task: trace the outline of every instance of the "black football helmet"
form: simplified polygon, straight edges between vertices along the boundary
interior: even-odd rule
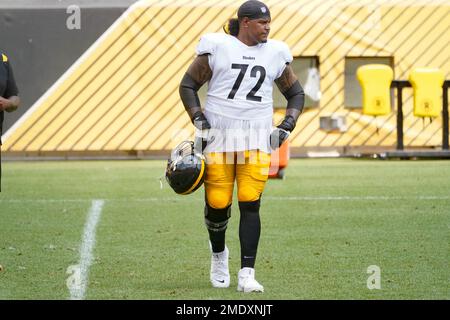
[[[167,164],[165,177],[168,183],[174,191],[178,194],[186,195],[194,192],[203,184],[206,170],[205,157],[194,148],[194,142],[190,141],[182,141],[172,152]]]

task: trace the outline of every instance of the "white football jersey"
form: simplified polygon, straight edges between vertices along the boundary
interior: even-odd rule
[[[270,39],[266,42],[253,46],[248,46],[233,36],[220,33],[210,33],[202,36],[196,50],[197,55],[208,54],[210,67],[212,71],[212,77],[208,84],[207,97],[205,107],[205,111],[232,118],[245,120],[273,118],[273,102],[272,93],[274,80],[280,77],[285,68],[287,63],[292,62],[293,58],[287,45],[280,41]]]

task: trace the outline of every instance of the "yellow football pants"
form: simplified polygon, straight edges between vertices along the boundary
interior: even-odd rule
[[[232,199],[235,179],[237,183],[237,189],[238,201],[243,202],[248,202],[255,201],[259,199],[263,190],[268,177],[270,162],[270,154],[265,153],[258,150],[250,150],[252,151],[221,153],[212,153],[206,154],[206,175],[204,183],[207,202],[212,208],[219,209],[225,208],[232,203]]]

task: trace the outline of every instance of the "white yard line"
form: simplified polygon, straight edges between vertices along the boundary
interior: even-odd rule
[[[267,200],[292,201],[335,201],[333,200],[342,201],[358,201],[375,200],[379,201],[384,200],[445,200],[450,199],[450,196],[296,196],[278,197],[274,197],[269,196],[262,198]]]
[[[73,274],[66,280],[70,291],[70,300],[80,300],[84,299],[86,293],[88,282],[89,269],[92,263],[93,257],[93,250],[95,246],[95,241],[96,227],[99,221],[105,201],[103,200],[93,200],[92,205],[89,211],[83,234],[82,243],[80,247],[80,259],[79,264],[68,268],[68,273]]]

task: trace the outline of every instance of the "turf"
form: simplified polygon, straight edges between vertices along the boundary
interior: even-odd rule
[[[203,219],[203,190],[188,196],[178,196],[164,183],[161,190],[159,179],[164,172],[164,161],[3,162],[2,192],[0,196],[0,263],[4,269],[0,274],[0,299],[68,299],[70,294],[66,284],[68,267],[78,263],[80,256],[79,249],[88,212],[93,199],[104,199],[105,203],[96,232],[96,242],[86,295],[87,299],[394,299],[450,299],[449,285],[450,161],[391,161],[348,159],[296,159],[289,162],[285,180],[270,180],[263,196],[261,213],[262,229],[256,269],[257,278],[265,287],[264,294],[244,294],[236,292],[239,251],[238,229],[239,215],[237,203],[233,204],[232,215],[227,233],[227,243],[230,249],[231,287],[226,289],[212,289],[209,283],[209,249]],[[367,268],[372,265],[380,266],[381,289],[369,290],[367,286]]]

